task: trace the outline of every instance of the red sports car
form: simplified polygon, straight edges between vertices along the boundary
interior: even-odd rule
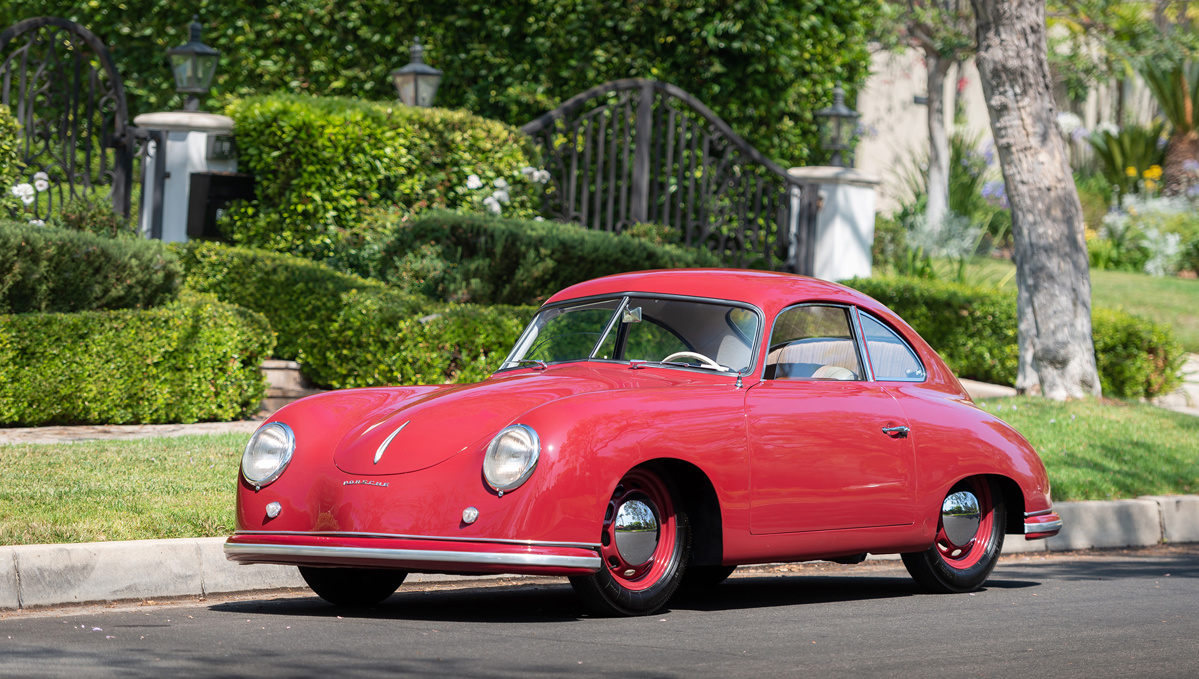
[[[738,270],[688,270],[622,274],[573,285],[545,303],[495,374],[478,384],[354,389],[308,397],[278,411],[252,436],[243,456],[236,512],[238,529],[225,545],[227,558],[246,563],[295,564],[317,595],[338,605],[370,605],[391,596],[409,572],[566,575],[589,609],[607,615],[648,614],[664,606],[679,587],[715,586],[741,564],[822,559],[853,563],[872,553],[899,553],[913,578],[932,592],[965,592],[980,587],[995,565],[1007,532],[1042,539],[1060,531],[1044,466],[1028,442],[1008,425],[976,407],[941,359],[908,325],[880,303],[844,286],[792,275]]]

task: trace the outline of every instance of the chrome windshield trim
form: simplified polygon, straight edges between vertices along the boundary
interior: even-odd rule
[[[391,561],[399,563],[452,563],[497,566],[558,567],[598,570],[603,563],[598,555],[584,556],[497,553],[491,552],[465,552],[434,550],[419,550],[330,546],[247,544],[225,544],[223,549],[227,558],[234,561],[240,556],[260,558],[266,560],[285,557],[331,559],[373,559]]]
[[[393,539],[443,541],[473,543],[490,543],[542,547],[557,547],[591,549],[599,549],[600,545],[596,543],[588,543],[503,539],[395,534],[346,531],[244,531],[235,531],[234,536],[307,536],[361,538]]]
[[[1027,518],[1049,514],[1053,512],[1052,508],[1041,510],[1031,512],[1025,512],[1023,517]]]
[[[1054,521],[1039,523],[1024,523],[1024,532],[1027,536],[1029,534],[1046,533],[1052,533],[1059,532],[1063,526],[1063,521],[1059,519]]]

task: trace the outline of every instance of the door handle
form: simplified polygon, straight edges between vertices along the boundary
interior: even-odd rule
[[[900,425],[902,426],[884,427],[881,430],[886,434],[894,438],[907,438],[910,431],[909,427]]]

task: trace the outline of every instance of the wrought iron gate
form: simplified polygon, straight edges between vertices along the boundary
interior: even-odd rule
[[[133,142],[127,123],[128,113],[122,80],[104,44],[85,27],[58,17],[39,17],[19,22],[0,32],[0,103],[8,105],[22,128],[19,141],[26,182],[38,187],[28,208],[33,217],[44,220],[70,202],[110,200],[115,212],[127,219],[130,213]]]
[[[550,212],[557,220],[578,222],[590,228],[618,232],[642,221],[675,227],[683,244],[708,247],[730,265],[749,268],[780,269],[811,275],[813,268],[814,231],[819,207],[818,186],[797,180],[734,133],[728,125],[694,97],[673,85],[645,79],[617,80],[583,92],[520,129],[541,146],[551,175]]]

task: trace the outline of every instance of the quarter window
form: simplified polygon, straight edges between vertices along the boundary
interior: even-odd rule
[[[927,374],[913,349],[893,331],[865,312],[860,312],[865,341],[875,379],[881,381],[923,382]]]
[[[817,305],[805,305],[784,310],[778,317],[772,334],[766,364],[765,379],[862,380],[864,374],[850,327],[848,311],[841,307]]]

